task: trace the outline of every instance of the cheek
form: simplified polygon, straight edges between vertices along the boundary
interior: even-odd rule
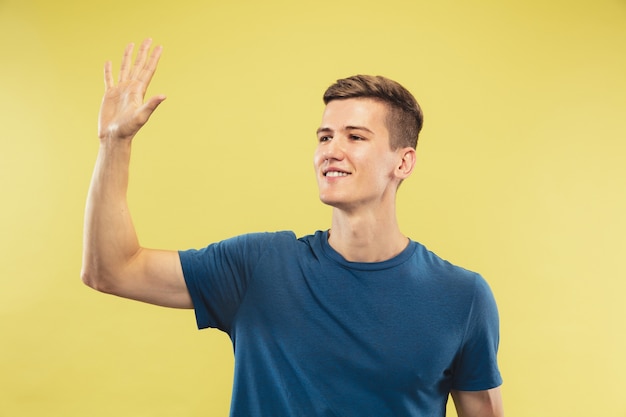
[[[382,160],[377,161],[376,167],[376,177],[383,181],[387,181],[395,177],[397,160],[394,158],[390,157]]]
[[[322,152],[321,152],[318,147],[314,153],[313,158],[313,164],[315,169],[316,169],[320,166],[324,159],[323,158]]]

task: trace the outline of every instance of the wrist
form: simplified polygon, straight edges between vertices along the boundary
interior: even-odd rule
[[[100,151],[106,154],[129,154],[132,146],[132,138],[122,139],[124,138],[110,137],[100,138]]]
[[[105,146],[120,147],[130,147],[134,135],[123,137],[125,136],[120,136],[115,134],[115,132],[111,132],[108,134],[99,135],[100,143]]]

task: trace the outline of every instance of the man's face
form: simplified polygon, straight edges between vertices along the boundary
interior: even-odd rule
[[[402,164],[402,149],[391,150],[388,130],[386,124],[387,106],[382,102],[366,98],[334,100],[328,103],[323,114],[321,125],[317,132],[318,144],[314,157],[314,165],[317,177],[320,199],[326,204],[346,210],[353,210],[364,206],[380,204],[385,199],[394,198],[399,181],[396,175],[396,168]]]

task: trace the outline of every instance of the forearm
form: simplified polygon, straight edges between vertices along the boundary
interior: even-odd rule
[[[101,143],[88,194],[85,212],[82,277],[85,284],[109,293],[116,280],[123,279],[124,268],[141,249],[127,204],[127,195],[131,144],[130,140],[104,139]]]

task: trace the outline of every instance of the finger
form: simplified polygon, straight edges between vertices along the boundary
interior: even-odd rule
[[[144,105],[139,108],[137,114],[141,124],[145,124],[156,109],[167,97],[163,95],[158,95],[152,97],[144,103]]]
[[[134,43],[129,43],[125,49],[120,70],[119,81],[120,82],[127,80],[130,72],[130,67],[132,60],[132,54],[134,47]]]
[[[145,65],[148,54],[148,52],[152,42],[152,39],[148,38],[143,41],[138,51],[132,71],[131,78],[134,79],[140,74]]]
[[[144,66],[138,76],[138,79],[144,83],[145,85],[149,84],[155,72],[162,53],[162,46],[158,45],[160,46],[155,47],[151,54],[149,59]]]
[[[104,67],[104,78],[105,90],[107,90],[113,86],[114,84],[112,73],[112,65],[111,61],[106,61]]]

